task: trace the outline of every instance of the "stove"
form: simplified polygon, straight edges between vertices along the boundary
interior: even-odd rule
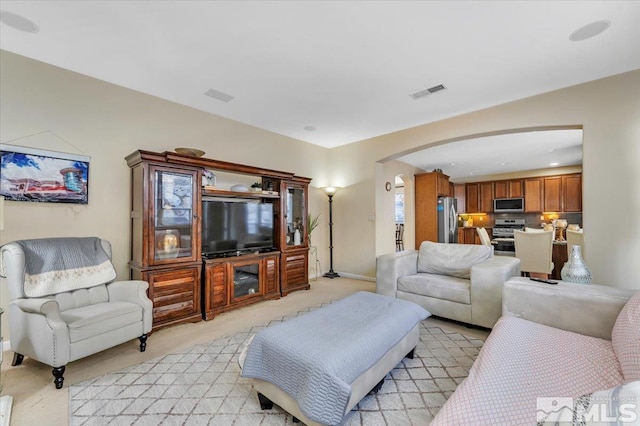
[[[502,255],[513,256],[515,252],[514,234],[514,230],[524,230],[525,226],[525,219],[496,219],[492,232],[494,247],[494,253],[497,255]]]
[[[509,238],[513,239],[514,235],[514,230],[524,230],[525,226],[525,219],[496,219],[493,229],[493,238]]]

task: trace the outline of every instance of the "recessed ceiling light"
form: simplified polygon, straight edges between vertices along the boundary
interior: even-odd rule
[[[500,166],[504,166],[508,164],[507,162],[502,162],[501,161]]]
[[[457,165],[455,164],[457,163],[451,163],[448,165],[453,166]]]
[[[314,126],[310,125],[304,127],[304,130],[312,132],[310,131],[315,131],[318,129]]]
[[[557,151],[557,148],[550,148],[552,149],[548,149],[547,152],[553,152]]]
[[[570,34],[569,39],[572,41],[582,41],[593,37],[603,32],[609,28],[612,22],[608,20],[599,20],[586,25],[576,30]]]
[[[550,166],[557,166],[560,164],[557,162],[554,162],[550,163]]]
[[[0,21],[6,25],[20,31],[31,33],[39,33],[39,27],[28,19],[16,14],[6,11],[0,11]]]
[[[470,172],[469,175],[474,175],[474,172]]]

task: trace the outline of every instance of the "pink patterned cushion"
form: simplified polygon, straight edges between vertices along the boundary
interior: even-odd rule
[[[612,330],[612,339],[613,347],[621,367],[625,382],[640,380],[640,290],[628,301],[621,311]]]
[[[561,397],[576,398],[584,394],[611,387],[624,383],[611,341],[577,334],[514,317],[502,317],[496,324],[471,369],[468,376],[458,387],[433,420],[430,426],[463,425],[530,425],[536,423],[537,398]]]

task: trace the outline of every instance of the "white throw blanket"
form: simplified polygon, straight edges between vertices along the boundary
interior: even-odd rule
[[[25,254],[25,269],[24,294],[28,297],[40,297],[83,288],[87,288],[113,281],[116,277],[116,273],[108,255],[103,249],[99,238],[92,237],[84,238],[58,238],[36,239],[16,241],[16,244],[20,245]]]

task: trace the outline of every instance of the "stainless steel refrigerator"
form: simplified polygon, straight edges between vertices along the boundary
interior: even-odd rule
[[[438,221],[438,242],[443,243],[457,243],[457,200],[452,197],[438,197],[437,205]]]

